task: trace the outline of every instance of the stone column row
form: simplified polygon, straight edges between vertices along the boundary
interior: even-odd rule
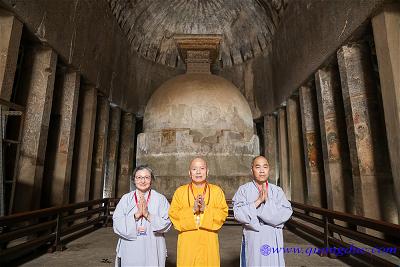
[[[77,174],[75,177],[75,184],[72,188],[76,195],[70,201],[77,202],[106,197],[120,197],[124,194],[130,191],[130,179],[133,168],[135,164],[133,160],[134,156],[134,145],[135,123],[133,114],[124,112],[118,107],[111,105],[105,97],[92,94],[88,90],[88,101],[83,100],[81,104],[88,109],[82,114],[80,135],[83,141],[79,143],[79,147],[76,151],[77,154],[82,156],[76,162],[73,168]]]
[[[79,155],[75,164],[74,169],[77,174],[75,177],[75,184],[72,188],[75,195],[71,200],[74,202],[86,201],[90,199],[97,199],[105,197],[109,198],[120,197],[124,194],[130,191],[131,174],[135,165],[134,158],[135,122],[134,115],[131,113],[124,112],[118,107],[111,105],[105,97],[101,96],[97,96],[89,90],[87,93],[87,100],[82,100],[82,105],[87,108],[84,116],[82,113],[80,135],[82,140],[76,152]]]
[[[298,96],[293,96],[288,99],[284,106],[278,109],[276,113],[267,115],[264,120],[265,138],[265,154],[269,161],[270,165],[270,176],[269,181],[277,184],[282,187],[288,199],[296,202],[305,203],[308,194],[304,164],[303,143],[301,132],[300,113],[300,105]]]
[[[294,201],[306,203],[339,211],[347,212],[398,224],[400,205],[400,172],[398,166],[400,161],[400,65],[399,27],[400,19],[400,4],[395,4],[387,7],[372,19],[379,70],[380,88],[375,78],[371,53],[369,45],[363,41],[342,46],[337,52],[337,64],[321,68],[316,72],[312,83],[299,87],[299,96],[293,95],[287,99],[286,106],[278,109],[276,115],[270,114],[265,116],[265,132],[266,148],[265,155],[270,159],[271,171],[270,179],[274,181],[278,180],[286,195]],[[382,112],[386,120],[384,126]]]
[[[12,15],[0,9],[0,98],[9,101],[11,97],[16,69],[22,30],[22,23]],[[1,203],[0,208],[2,213],[7,213],[8,211],[5,211],[5,200],[4,198],[0,201]],[[12,212],[14,202],[12,196],[9,211]],[[4,188],[2,183],[0,186],[3,198],[5,195]],[[14,197],[15,193],[15,188],[14,187],[11,193]],[[3,182],[5,178],[2,173],[3,178],[1,182]],[[2,160],[6,159],[2,155]],[[2,172],[5,169],[1,168]]]
[[[337,53],[342,89],[342,94],[346,117],[347,132],[351,159],[355,206],[356,214],[371,218],[384,220],[397,223],[397,209],[394,203],[393,179],[389,163],[387,143],[383,123],[380,119],[379,93],[374,76],[371,55],[368,45],[364,42],[360,42],[343,46]]]
[[[349,160],[349,151],[348,147],[343,102],[341,95],[340,80],[337,68],[333,67],[327,67],[319,70],[315,73],[316,92],[318,109],[318,120],[320,128],[320,135],[323,160],[323,167],[325,179],[326,195],[327,208],[333,210],[351,213],[354,213],[353,194],[353,187],[351,173],[351,166]]]
[[[57,55],[51,48],[38,44],[26,46],[21,71],[21,83],[14,93],[14,83],[22,31],[22,23],[10,14],[0,11],[0,98],[7,100],[14,94],[16,103],[26,108],[23,124],[24,129],[20,146],[20,156],[16,170],[16,180],[11,199],[11,213],[27,211],[50,206],[54,206],[100,198],[104,196],[119,197],[130,191],[131,173],[135,165],[134,160],[135,121],[134,114],[121,111],[119,107],[111,107],[107,98],[98,95],[97,89],[91,85],[82,83],[79,72],[57,65]]]
[[[44,206],[53,206],[79,202],[106,197],[119,197],[130,191],[130,178],[134,165],[134,135],[135,131],[134,114],[123,112],[117,107],[111,107],[107,99],[97,95],[97,90],[92,86],[84,84],[80,86],[80,80],[77,72],[67,72],[61,74],[56,87],[59,93],[53,103],[52,115],[58,118],[57,129],[53,133],[57,134],[52,142],[47,138],[52,96],[42,94],[50,94],[54,78],[50,74],[46,80],[31,79],[36,85],[29,85],[26,90],[27,94],[26,105],[29,110],[35,108],[25,118],[25,129],[23,138],[17,184],[15,195],[14,212],[31,210],[40,208],[40,198]],[[34,56],[46,58],[44,70],[49,71],[49,61],[55,66],[55,61],[50,59],[56,54],[51,50],[35,49]],[[21,199],[20,195],[29,196],[29,202],[25,197]],[[46,152],[47,141],[54,146],[48,147]],[[39,158],[34,161],[29,161],[33,157]],[[46,170],[44,178],[43,173],[44,164]],[[36,68],[31,66],[34,73]]]
[[[135,119],[133,113],[122,112],[120,108],[116,107],[109,108],[105,103],[99,114],[103,116],[98,120],[100,132],[97,133],[97,145],[96,160],[93,164],[95,170],[94,175],[93,192],[98,195],[93,195],[93,200],[102,197],[120,197],[124,194],[130,191],[131,185],[131,177],[133,169],[135,165],[134,159]],[[108,123],[109,126],[107,131],[104,126]]]

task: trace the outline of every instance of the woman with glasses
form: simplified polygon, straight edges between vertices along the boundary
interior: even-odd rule
[[[116,250],[117,253],[116,266],[165,266],[166,254],[166,247],[164,233],[170,229],[171,223],[168,216],[169,204],[165,196],[150,188],[154,177],[152,170],[147,165],[141,165],[136,168],[133,173],[133,177],[136,189],[124,195],[119,202],[113,214],[113,224],[114,232],[120,236]]]

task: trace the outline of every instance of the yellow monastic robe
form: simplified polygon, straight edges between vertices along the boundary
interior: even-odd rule
[[[169,212],[169,216],[175,228],[179,231],[177,249],[177,266],[220,266],[220,261],[218,235],[218,231],[222,226],[228,214],[228,207],[222,189],[215,185],[209,184],[205,196],[206,208],[201,216],[200,225],[196,226],[196,217],[193,212],[194,198],[189,185],[180,186],[175,192],[172,201]],[[197,188],[193,186],[194,195],[196,196],[203,193],[204,188]]]

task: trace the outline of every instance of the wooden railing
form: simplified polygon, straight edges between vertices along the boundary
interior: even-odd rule
[[[107,223],[109,216],[109,199],[100,199],[91,201],[44,209],[7,216],[0,217],[0,263],[8,262],[34,251],[40,247],[45,247],[52,251],[58,250],[62,250],[65,244],[92,231],[97,229]]]
[[[236,220],[234,217],[233,206],[233,204],[232,200],[228,199],[227,201],[226,199],[228,206],[228,216],[225,223],[231,225],[240,225]]]
[[[105,222],[105,226],[112,226],[112,215],[120,199],[121,198],[111,198],[109,199],[108,200],[107,215],[108,217],[106,221]]]
[[[328,252],[326,256],[336,256],[329,253],[329,249],[334,247],[349,248],[352,246],[356,250],[361,248],[337,238],[335,236],[344,236],[356,242],[365,247],[368,246],[374,248],[378,247],[388,249],[393,248],[392,255],[398,260],[397,264],[393,262],[381,257],[384,253],[370,253],[368,250],[363,253],[353,253],[350,255],[377,266],[398,266],[400,261],[400,225],[393,224],[364,217],[315,207],[291,201],[293,212],[292,218],[285,224],[290,229],[299,229],[309,234],[323,242],[325,248]],[[391,242],[384,238],[389,237],[397,241]]]

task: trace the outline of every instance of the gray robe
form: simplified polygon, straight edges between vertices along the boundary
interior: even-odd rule
[[[283,237],[282,230],[284,223],[292,216],[292,210],[290,202],[286,198],[282,189],[276,185],[268,184],[268,200],[257,208],[254,203],[259,196],[259,192],[254,181],[241,185],[233,198],[233,207],[235,219],[243,224],[243,230],[241,254],[241,267],[254,266],[285,266],[283,251],[275,250],[283,247]]]
[[[138,221],[134,220],[134,215],[137,211],[136,202],[134,196],[134,191],[126,194],[122,197],[115,210],[113,216],[113,224],[114,232],[119,235],[119,238],[116,249],[117,254],[116,267],[118,263],[118,258],[121,258],[121,266],[165,266],[166,254],[166,247],[164,235],[171,227],[171,223],[168,216],[169,204],[165,197],[152,189],[148,205],[148,210],[150,214],[150,222],[143,218]],[[146,227],[146,235],[138,235],[137,227],[141,225]],[[144,196],[147,201],[148,191]],[[137,197],[139,201],[139,195],[137,191]]]

